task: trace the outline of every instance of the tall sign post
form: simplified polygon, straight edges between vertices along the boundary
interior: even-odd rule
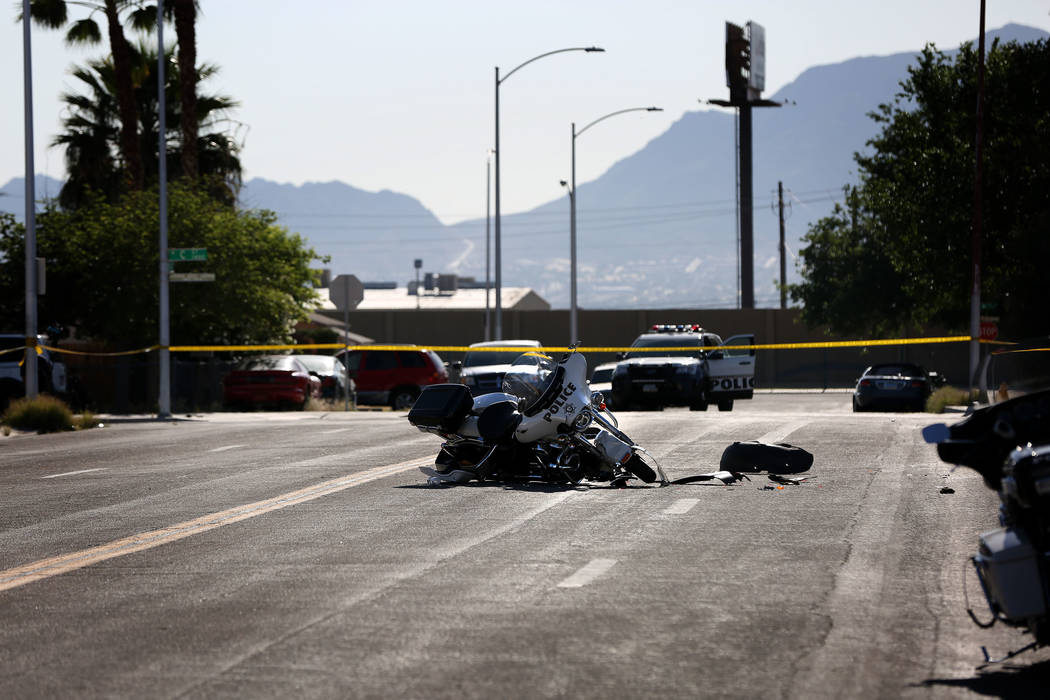
[[[344,343],[349,345],[349,311],[357,306],[363,299],[363,285],[355,275],[339,275],[332,280],[329,287],[329,298],[337,308],[342,310],[344,315]],[[344,410],[349,411],[349,403],[350,399],[348,354],[346,354],[343,361],[347,387]],[[417,282],[417,295],[419,291]]]
[[[765,50],[764,27],[750,21],[744,28],[726,21],[725,63],[727,79],[726,83],[730,90],[730,100],[710,99],[708,103],[737,108],[740,135],[738,148],[739,180],[740,267],[741,308],[754,308],[753,197],[752,156],[752,127],[751,108],[756,107],[780,107],[779,103],[761,98],[765,75]]]

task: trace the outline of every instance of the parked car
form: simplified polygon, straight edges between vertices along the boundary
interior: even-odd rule
[[[854,412],[877,410],[908,410],[919,411],[924,410],[926,401],[931,392],[931,384],[929,375],[925,369],[917,365],[908,363],[877,364],[866,368],[857,382],[853,396],[852,403]]]
[[[10,333],[0,333],[0,351],[8,351],[0,353],[0,412],[4,411],[10,401],[25,396],[23,355],[26,335],[14,332]],[[38,389],[40,393],[62,396],[67,392],[66,364],[41,347],[37,363]],[[51,343],[46,335],[37,335],[38,345],[47,345]]]
[[[388,405],[397,410],[407,410],[413,405],[423,386],[448,382],[448,373],[442,360],[434,351],[423,348],[408,350],[373,350],[368,348],[339,354],[340,359],[344,359],[356,386],[358,404]]]
[[[251,356],[241,360],[223,380],[223,401],[225,406],[290,406],[303,409],[311,398],[320,398],[322,381],[310,371],[296,356],[286,355]]]
[[[523,354],[531,349],[541,347],[540,341],[534,340],[500,340],[472,343],[470,348],[501,347],[521,347],[521,350],[494,351],[480,350],[468,351],[461,364],[460,382],[468,387],[473,396],[501,391],[504,376],[512,363]]]
[[[328,355],[297,355],[294,357],[304,364],[309,372],[321,379],[321,398],[332,400],[344,400],[348,395],[352,396],[355,388],[355,381],[348,377],[345,366],[338,358]]]
[[[604,397],[606,406],[611,409],[615,408],[613,400],[612,385],[612,375],[618,363],[613,362],[598,365],[593,370],[588,383],[592,392],[596,391],[602,393]]]

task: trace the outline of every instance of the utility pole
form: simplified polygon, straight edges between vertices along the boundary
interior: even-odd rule
[[[779,235],[780,273],[780,309],[787,309],[786,270],[786,257],[785,228],[783,190],[782,180],[778,182]]]

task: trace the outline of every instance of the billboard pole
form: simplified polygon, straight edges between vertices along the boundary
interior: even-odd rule
[[[726,83],[730,90],[730,100],[710,99],[707,103],[737,108],[738,134],[737,158],[739,178],[737,186],[739,238],[739,296],[741,308],[754,309],[754,272],[752,112],[752,107],[780,107],[779,103],[761,98],[765,76],[764,28],[755,22],[748,22],[746,28],[726,22],[725,62],[727,79]]]

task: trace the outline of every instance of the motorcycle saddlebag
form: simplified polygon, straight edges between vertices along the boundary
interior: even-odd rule
[[[473,405],[473,398],[467,387],[461,384],[435,384],[424,387],[408,414],[408,421],[416,427],[436,429],[445,432],[454,432],[469,413]]]
[[[807,471],[813,464],[813,455],[804,449],[785,443],[766,443],[754,441],[735,442],[724,450],[720,462],[720,469],[728,471],[746,472],[767,471],[771,473],[788,474]]]

